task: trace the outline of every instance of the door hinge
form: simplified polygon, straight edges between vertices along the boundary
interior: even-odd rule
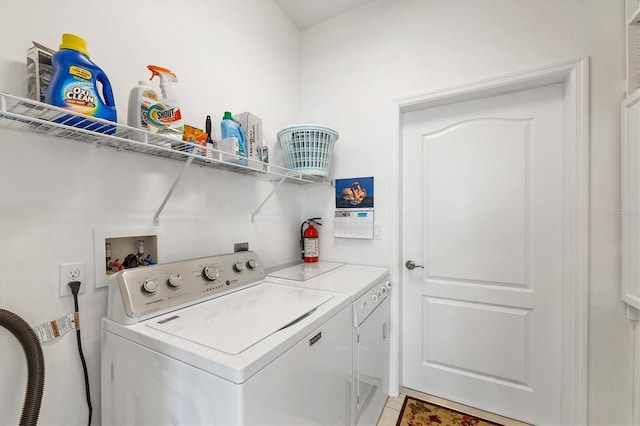
[[[357,341],[359,344],[360,340],[360,337],[358,332],[357,337]]]
[[[386,322],[382,324],[382,335],[383,339],[386,339],[388,336],[388,325]]]

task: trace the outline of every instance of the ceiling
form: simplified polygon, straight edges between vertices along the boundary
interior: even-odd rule
[[[280,8],[296,25],[300,30],[304,30],[316,24],[331,18],[351,9],[352,9],[360,6],[372,0],[273,0]]]

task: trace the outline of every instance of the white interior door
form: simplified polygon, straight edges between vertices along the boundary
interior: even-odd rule
[[[404,258],[424,267],[403,271],[402,308],[402,385],[406,387],[535,424],[561,424],[563,246],[565,195],[563,191],[563,84],[546,86],[404,113],[402,124],[403,152],[403,194],[402,233]]]

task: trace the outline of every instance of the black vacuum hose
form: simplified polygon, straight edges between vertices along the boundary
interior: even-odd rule
[[[37,336],[27,322],[17,315],[4,309],[0,309],[0,325],[7,329],[18,339],[22,346],[27,360],[28,376],[26,393],[20,421],[20,425],[36,425],[39,415],[43,395],[45,371],[44,359],[41,345]]]

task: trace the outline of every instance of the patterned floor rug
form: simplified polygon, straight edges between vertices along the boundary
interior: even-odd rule
[[[474,416],[447,408],[411,397],[407,396],[405,400],[396,426],[495,426],[504,426]]]

